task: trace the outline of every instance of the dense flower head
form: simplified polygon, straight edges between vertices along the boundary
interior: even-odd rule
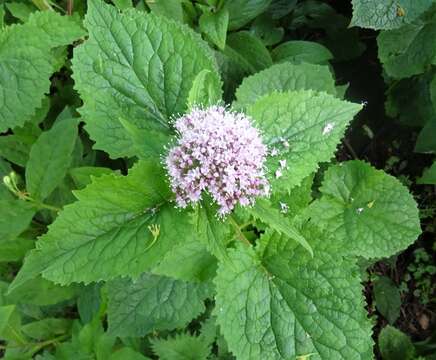
[[[172,189],[176,195],[177,206],[184,208],[189,204],[193,204],[201,200],[203,191],[206,191],[219,206],[218,215],[223,216],[229,213],[238,203],[243,206],[252,205],[256,196],[266,196],[269,192],[269,186],[264,173],[264,164],[268,148],[262,143],[260,132],[251,124],[251,119],[242,113],[232,112],[221,106],[214,106],[204,109],[195,108],[189,113],[177,119],[174,124],[179,136],[176,145],[170,149],[165,161],[171,184]]]

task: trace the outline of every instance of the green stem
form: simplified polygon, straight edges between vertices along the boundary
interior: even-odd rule
[[[32,198],[32,197],[25,195],[20,195],[19,198],[21,198],[23,200],[28,201],[34,204],[39,209],[45,209],[50,210],[56,212],[60,212],[62,209],[58,207],[41,202]]]
[[[249,246],[251,246],[251,244],[250,242],[241,231],[241,228],[231,215],[229,215],[228,218],[231,224],[234,228],[238,236],[239,240],[245,244]]]

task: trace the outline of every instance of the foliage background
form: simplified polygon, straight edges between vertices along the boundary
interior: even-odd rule
[[[186,22],[223,54],[219,64],[224,80],[224,96],[229,102],[243,77],[269,67],[273,62],[286,61],[328,65],[335,74],[337,91],[350,101],[366,104],[349,129],[336,157],[338,161],[362,159],[400,179],[413,193],[419,205],[423,233],[416,243],[397,256],[374,263],[361,263],[366,275],[365,292],[368,313],[374,323],[375,355],[387,359],[424,357],[431,360],[436,352],[436,340],[434,308],[436,299],[435,274],[435,201],[436,167],[432,166],[436,149],[436,97],[435,58],[436,12],[432,1],[260,1],[231,1],[228,13],[215,14],[208,9],[220,7],[222,1],[151,2],[114,0],[114,5],[123,10],[131,6]],[[19,345],[8,358],[36,356],[43,358],[71,358],[78,347],[87,356],[98,358],[140,358],[144,356],[176,359],[173,350],[190,348],[195,359],[209,353],[211,342],[217,358],[232,358],[222,338],[215,339],[216,330],[211,321],[203,321],[211,311],[211,303],[199,308],[193,301],[192,313],[174,323],[178,324],[202,314],[186,327],[195,336],[165,331],[153,340],[135,337],[145,329],[120,329],[126,335],[119,340],[107,333],[106,308],[117,305],[104,303],[106,289],[99,284],[60,287],[40,277],[11,296],[5,293],[20,268],[25,254],[34,247],[35,238],[44,233],[57,214],[47,206],[60,207],[73,201],[72,189],[83,189],[91,177],[114,171],[126,174],[132,160],[118,157],[129,155],[124,146],[109,156],[90,140],[82,124],[69,122],[70,126],[59,126],[60,121],[78,117],[77,108],[83,104],[72,84],[80,79],[71,76],[72,44],[78,45],[86,34],[80,24],[86,10],[86,1],[1,1],[2,34],[0,57],[13,57],[14,62],[1,61],[0,76],[12,68],[19,69],[21,78],[38,76],[40,80],[28,85],[33,103],[22,102],[23,97],[1,97],[4,104],[0,113],[0,172],[3,177],[13,170],[21,177],[16,181],[22,190],[23,180],[35,186],[28,189],[40,211],[27,228],[36,211],[26,205],[19,206],[11,218],[7,213],[14,198],[6,186],[0,189],[2,201],[0,272],[0,325],[3,348],[11,340]],[[42,10],[72,15],[71,21],[63,18],[58,25],[48,18],[32,25],[31,13]],[[206,288],[178,289],[181,299],[204,298],[210,290]],[[5,29],[15,23],[27,23],[21,33],[8,33]],[[32,158],[44,159],[45,163],[34,171],[28,169]],[[111,142],[107,132],[102,132],[100,142]],[[125,294],[116,300],[125,305],[130,297]],[[11,223],[9,219],[18,217],[27,221]],[[80,171],[71,165],[80,158]],[[72,320],[79,317],[85,326],[79,326]],[[28,63],[30,58],[39,60],[36,66]],[[112,290],[123,287],[121,279]],[[22,50],[15,45],[24,41]],[[153,284],[154,278],[143,280]],[[288,44],[296,40],[305,42]]]

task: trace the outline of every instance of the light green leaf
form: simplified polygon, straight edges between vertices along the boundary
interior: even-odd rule
[[[378,311],[387,319],[390,324],[394,324],[400,315],[401,299],[399,290],[395,283],[389,278],[385,276],[381,276],[374,281],[373,284],[375,303]]]
[[[360,161],[349,161],[340,165],[330,167],[325,174],[323,183],[320,190],[323,195],[321,199],[313,203],[310,213],[315,223],[325,231],[334,234],[335,238],[343,243],[343,252],[367,258],[377,258],[390,256],[412,244],[421,232],[417,205],[407,188],[400,183],[397,179],[379,170],[374,169],[367,163]]]
[[[285,62],[285,63],[273,65],[267,69],[245,78],[239,87],[236,92],[236,103],[232,107],[241,108],[245,108],[249,105],[253,104],[256,100],[275,91],[280,92],[299,90],[309,90],[324,91],[333,95],[336,95],[335,82],[328,66],[317,65],[308,63],[296,64]]]
[[[6,305],[4,306],[0,306],[0,338],[6,340],[15,341],[19,343],[19,344],[23,344],[24,340],[21,334],[20,329],[21,321],[20,316],[17,310],[15,305]]]
[[[272,52],[272,57],[275,62],[280,62],[289,61],[293,63],[297,63],[305,62],[315,64],[326,64],[329,60],[333,59],[333,54],[324,46],[316,42],[305,41],[299,40],[294,40],[283,43],[276,47]]]
[[[6,7],[11,14],[16,18],[22,21],[22,22],[26,22],[29,18],[30,14],[36,10],[36,8],[30,4],[15,2],[11,3],[5,3]]]
[[[162,16],[181,22],[183,22],[183,9],[181,0],[145,0],[145,1],[153,13]]]
[[[32,198],[42,200],[48,197],[64,178],[71,163],[73,151],[77,137],[77,120],[72,119],[56,122],[50,130],[42,133],[31,149],[28,163],[26,169],[26,182],[27,190]]]
[[[91,183],[93,177],[99,177],[103,175],[112,174],[113,170],[108,168],[102,167],[97,167],[85,166],[83,167],[79,167],[73,168],[69,170],[69,174],[72,178],[77,189],[82,189]]]
[[[201,337],[197,337],[186,334],[179,334],[172,338],[162,339],[152,339],[152,348],[154,353],[158,356],[160,360],[208,360],[211,350],[210,344],[204,341]]]
[[[217,46],[219,49],[223,50],[225,46],[226,42],[227,31],[229,20],[229,13],[227,8],[223,8],[216,12],[206,12],[201,15],[199,19],[199,25],[200,29],[207,39]]]
[[[169,143],[170,139],[169,133],[167,132],[151,129],[142,129],[138,127],[133,123],[125,119],[120,118],[120,122],[123,127],[125,131],[132,141],[133,153],[136,156],[140,159],[145,159],[156,158],[160,156],[164,150],[165,145]]]
[[[112,1],[117,8],[122,11],[132,8],[133,8],[132,0],[112,0]]]
[[[423,73],[429,67],[436,64],[436,48],[433,43],[433,40],[436,36],[436,17],[434,16],[427,19],[416,21],[415,23],[406,25],[396,30],[382,31],[377,38],[379,53],[379,58],[383,65],[384,69],[389,76],[396,79],[400,79]]]
[[[217,206],[210,204],[210,200],[204,200],[202,204],[196,207],[193,220],[196,229],[196,233],[200,236],[200,241],[202,241],[210,253],[212,254],[222,261],[228,260],[226,249],[227,244],[231,238],[231,234],[229,225],[225,219],[221,219],[217,217]]]
[[[128,347],[125,347],[112,353],[109,359],[110,360],[151,360],[147,357],[146,357],[140,353]]]
[[[186,281],[199,282],[204,282],[212,279],[215,275],[217,267],[217,259],[207,251],[206,247],[193,233],[191,237],[184,242],[176,245],[167,253],[158,265],[158,266],[151,270],[155,274],[162,275]]]
[[[72,319],[50,318],[46,318],[41,320],[28,323],[22,326],[21,329],[24,334],[32,338],[37,340],[41,340],[53,338],[60,335],[67,334],[70,330],[72,326]]]
[[[49,78],[59,65],[59,58],[52,49],[61,46],[68,45],[85,34],[78,22],[71,16],[62,16],[53,11],[33,12],[26,23],[22,25],[11,25],[0,33],[0,133],[10,128],[22,125],[34,115],[36,109],[40,107],[45,94],[49,92],[50,83]]]
[[[183,327],[200,314],[205,311],[204,301],[208,295],[210,289],[208,285],[190,283],[161,276],[148,274],[143,274],[137,280],[125,279],[117,279],[108,284],[108,295],[109,299],[108,312],[109,331],[113,334],[125,336],[143,336],[153,331],[168,330]]]
[[[191,89],[189,93],[188,100],[188,107],[191,108],[195,106],[204,106],[217,105],[222,99],[223,92],[222,91],[222,83],[217,73],[206,70],[202,70],[195,78]]]
[[[34,248],[34,241],[24,238],[16,238],[9,240],[0,240],[1,251],[0,254],[0,262],[13,262],[20,261],[30,249]]]
[[[216,72],[216,64],[210,50],[200,37],[187,27],[168,19],[139,11],[133,10],[120,14],[115,7],[105,4],[100,0],[90,0],[88,4],[88,12],[85,19],[85,24],[89,31],[89,38],[84,44],[76,48],[72,62],[76,87],[85,103],[80,111],[87,124],[86,128],[96,143],[95,148],[107,151],[112,158],[136,155],[132,139],[119,120],[127,120],[138,128],[155,133],[162,132],[169,134],[169,121],[172,115],[184,113],[187,108],[187,98],[193,82],[198,73],[204,69]]]
[[[15,135],[10,135],[6,136],[0,136],[0,156],[1,156],[9,161],[22,167],[25,167],[28,160],[31,145],[25,143],[21,140],[19,136]]]
[[[262,97],[247,110],[248,114],[254,119],[264,135],[264,139],[270,150],[275,149],[277,154],[268,158],[267,163],[268,173],[272,186],[273,191],[289,190],[300,184],[303,179],[317,170],[319,163],[330,161],[345,130],[355,115],[363,106],[340,100],[326,93],[319,93],[312,91],[301,90],[292,92],[276,93]]]
[[[414,347],[409,337],[405,334],[399,330],[389,325],[381,330],[378,341],[380,351],[383,360],[396,360],[400,359],[405,360],[410,360],[414,358]]]
[[[351,22],[351,26],[357,26],[379,30],[387,30],[399,28],[405,24],[411,23],[415,20],[431,6],[433,2],[432,0],[352,0],[353,8],[353,17]]]
[[[77,286],[60,286],[39,276],[28,281],[24,282],[17,287],[9,287],[8,292],[7,299],[15,303],[30,304],[41,306],[45,306],[57,304],[71,299],[75,297],[77,293]]]
[[[305,236],[310,237],[315,256],[311,257],[306,250],[293,241],[276,233],[267,232],[262,238],[262,254],[256,252],[251,248],[240,245],[229,253],[234,267],[221,262],[215,282],[217,291],[215,311],[218,319],[218,323],[231,351],[241,360],[250,359],[294,359],[299,356],[310,355],[310,359],[345,359],[372,359],[371,325],[367,319],[357,267],[348,259],[342,257],[332,238],[327,238],[320,233],[309,234],[306,230]]]
[[[272,64],[272,58],[262,41],[248,31],[242,31],[229,34],[224,52],[231,60],[235,62],[248,73],[253,74],[271,66]]]
[[[434,135],[436,132],[436,117],[434,118],[430,118],[426,124],[420,132],[416,141],[415,147],[414,151],[421,153],[436,153],[436,138]]]
[[[143,272],[157,265],[162,258],[173,246],[189,237],[193,227],[186,212],[176,210],[172,204],[168,204],[167,200],[171,195],[165,180],[165,174],[160,165],[150,161],[138,163],[127,176],[105,175],[95,179],[87,188],[74,192],[79,201],[65,207],[51,226],[48,232],[41,237],[36,250],[31,253],[17,277],[14,282],[14,286],[20,283],[29,271],[42,273],[45,278],[63,284],[82,281],[86,284],[93,281],[108,280],[120,276],[138,276]]]
[[[12,199],[14,200],[0,200],[0,243],[5,240],[11,240],[15,238],[27,228],[31,221],[37,209],[31,204],[27,202],[20,200]]]
[[[266,199],[258,199],[253,207],[247,209],[247,211],[255,218],[260,220],[279,233],[297,242],[301,245],[313,256],[313,251],[311,247],[307,241],[285,216],[281,214],[279,208],[273,208],[270,202]]]
[[[270,4],[272,0],[226,0],[225,5],[228,11],[230,16],[229,21],[229,30],[233,30],[241,28],[266,10]]]

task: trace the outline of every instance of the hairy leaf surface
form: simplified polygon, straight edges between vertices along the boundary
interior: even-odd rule
[[[183,113],[187,107],[187,98],[195,76],[203,69],[215,71],[215,62],[207,46],[200,37],[187,27],[166,18],[133,10],[120,14],[115,7],[105,4],[100,0],[91,0],[88,4],[88,12],[84,22],[89,32],[89,39],[82,45],[75,49],[73,61],[74,79],[84,104],[80,111],[87,124],[86,128],[96,143],[97,148],[107,151],[112,158],[135,155],[133,142],[119,120],[131,121],[137,128],[159,132],[169,133],[168,121],[172,115]]]

